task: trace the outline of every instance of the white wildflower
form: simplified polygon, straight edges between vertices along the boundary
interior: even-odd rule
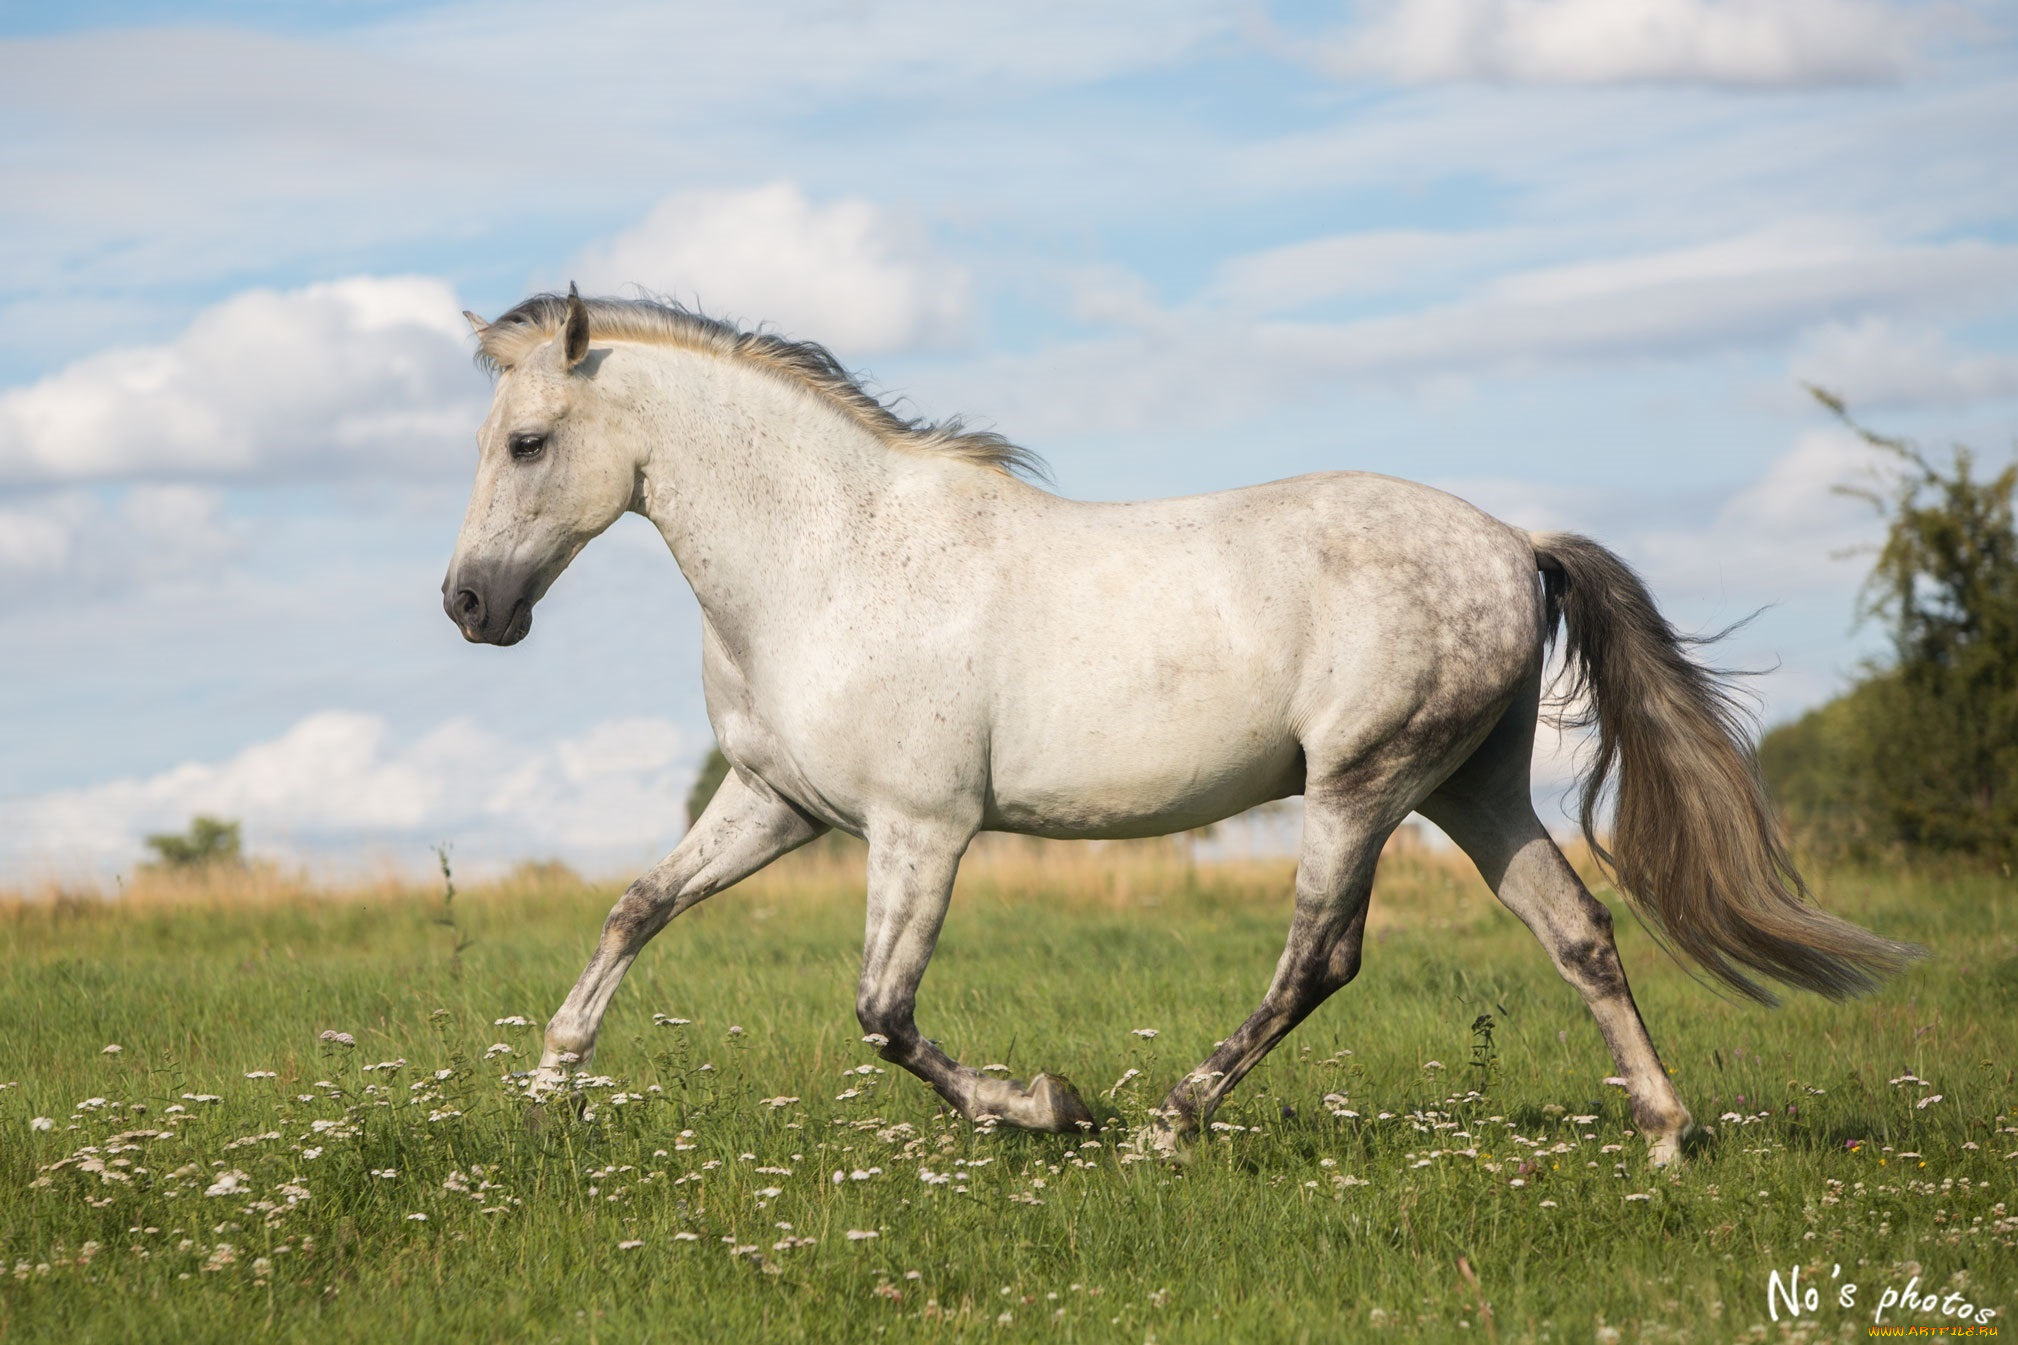
[[[848,1229],[845,1237],[850,1241],[864,1241],[879,1238],[879,1232],[875,1230],[866,1230]]]
[[[206,1197],[219,1197],[241,1193],[247,1190],[250,1179],[248,1174],[235,1168],[218,1175],[215,1181],[204,1192]]]
[[[52,1118],[44,1116],[37,1116],[30,1120],[31,1130],[38,1132],[46,1132],[53,1129],[54,1123]]]
[[[1152,1040],[1161,1034],[1158,1029],[1149,1028],[1132,1029],[1132,1034],[1145,1040]]]
[[[123,1052],[123,1047],[117,1043],[111,1043],[103,1047],[101,1053],[107,1055],[115,1055]]]

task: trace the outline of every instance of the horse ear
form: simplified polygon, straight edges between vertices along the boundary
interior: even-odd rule
[[[462,315],[469,324],[474,334],[482,336],[489,326],[489,322],[470,310],[463,310]]]
[[[580,364],[587,354],[590,340],[590,330],[588,313],[575,285],[571,281],[568,302],[568,308],[564,336],[565,367],[571,369]]]

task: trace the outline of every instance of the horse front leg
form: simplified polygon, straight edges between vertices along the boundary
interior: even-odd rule
[[[595,951],[570,994],[547,1025],[537,1084],[557,1087],[572,1070],[584,1068],[592,1057],[599,1028],[611,998],[636,955],[671,919],[828,830],[758,782],[750,782],[732,770],[686,837],[667,857],[635,881],[610,911]]]
[[[1027,1083],[993,1078],[958,1063],[919,1033],[914,1020],[917,991],[942,929],[957,867],[972,833],[939,826],[901,823],[871,827],[864,962],[855,1008],[863,1029],[878,1041],[880,1055],[929,1083],[944,1100],[970,1120],[995,1119],[1028,1130],[1067,1133],[1092,1130],[1095,1120],[1068,1080],[1041,1073]]]

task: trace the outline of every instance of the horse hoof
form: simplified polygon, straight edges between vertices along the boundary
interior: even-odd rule
[[[1648,1136],[1648,1160],[1651,1167],[1660,1168],[1680,1165],[1683,1155],[1683,1131]]]
[[[1188,1164],[1193,1154],[1190,1145],[1191,1134],[1174,1126],[1166,1119],[1158,1119],[1133,1131],[1130,1138],[1130,1146],[1139,1153],[1157,1158],[1167,1165],[1182,1166]]]
[[[1040,1073],[1029,1084],[1029,1093],[1034,1109],[1043,1123],[1040,1128],[1055,1133],[1090,1133],[1097,1128],[1097,1121],[1070,1081],[1058,1076]]]

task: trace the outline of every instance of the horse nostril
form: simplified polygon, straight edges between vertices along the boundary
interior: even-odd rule
[[[457,590],[453,596],[453,613],[463,625],[473,627],[481,624],[484,612],[484,605],[480,596],[472,589],[465,587]]]

